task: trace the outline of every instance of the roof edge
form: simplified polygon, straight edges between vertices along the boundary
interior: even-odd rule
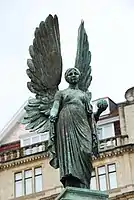
[[[19,109],[13,116],[11,119],[4,127],[1,131],[0,134],[0,145],[1,143],[5,137],[6,137],[8,133],[15,125],[23,116],[25,112],[24,108],[27,104],[28,100],[24,102],[24,103]]]

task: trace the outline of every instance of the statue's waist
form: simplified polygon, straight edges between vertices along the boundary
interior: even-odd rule
[[[61,109],[62,110],[66,109],[67,108],[73,110],[85,110],[85,105],[81,102],[77,102],[79,101],[75,102],[70,102],[64,103],[64,104]]]

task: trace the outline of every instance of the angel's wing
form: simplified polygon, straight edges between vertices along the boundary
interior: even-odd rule
[[[85,30],[84,26],[84,22],[82,21],[79,28],[78,32],[77,45],[77,50],[75,62],[75,67],[79,69],[81,73],[81,77],[79,83],[79,89],[81,89],[83,91],[87,91],[92,79],[91,72],[91,68],[90,64],[91,60],[91,52],[89,50],[89,46],[88,37]]]
[[[31,81],[27,83],[27,86],[30,91],[36,94],[36,98],[30,99],[27,106],[25,107],[26,113],[22,122],[22,123],[27,124],[26,129],[29,129],[33,131],[37,130],[38,132],[42,132],[46,131],[49,122],[48,118],[51,107],[53,103],[53,99],[55,94],[58,89],[58,86],[61,80],[62,70],[62,61],[60,45],[60,37],[58,20],[57,16],[49,15],[44,22],[42,21],[39,26],[35,31],[35,37],[33,41],[33,45],[29,46],[29,51],[31,58],[27,60],[27,64],[29,68],[26,70],[27,74],[31,80]]]
[[[28,59],[27,62],[29,69],[27,69],[27,74],[31,80],[31,82],[28,82],[27,87],[28,85],[29,90],[37,95],[42,96],[47,92],[51,93],[56,91],[61,80],[62,68],[62,61],[60,45],[60,38],[58,20],[57,16],[54,16],[50,15],[46,18],[45,22],[42,21],[39,26],[39,28],[36,28],[35,33],[35,37],[33,41],[33,45],[29,47],[29,52],[31,56],[32,59]]]

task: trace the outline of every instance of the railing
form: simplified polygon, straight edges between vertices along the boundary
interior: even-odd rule
[[[128,139],[128,135],[119,135],[121,136],[112,137],[100,140],[99,143],[99,151],[103,151],[109,149],[114,148],[118,146],[122,146],[128,144],[129,143]]]
[[[0,153],[0,163],[6,162],[9,161],[16,159],[22,158],[28,156],[35,154],[36,154],[47,151],[47,149],[48,141],[44,141],[46,142],[42,142],[27,146],[23,147],[13,150],[5,151]]]
[[[14,150],[4,151],[0,153],[0,163],[2,163],[13,160],[23,158],[27,156],[31,156],[35,154],[44,153],[42,152],[47,152],[48,141],[44,141],[46,142],[42,142],[27,146],[19,148]],[[111,149],[118,146],[122,146],[126,144],[128,144],[128,135],[123,135],[121,136],[111,137],[106,139],[100,140],[99,146],[99,150],[100,152],[103,151],[110,149]]]

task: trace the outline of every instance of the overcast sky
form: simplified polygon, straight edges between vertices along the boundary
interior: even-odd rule
[[[60,28],[61,38],[62,55],[63,57],[64,71],[68,68],[74,66],[74,62],[76,50],[77,31],[82,18],[85,22],[85,27],[89,38],[90,50],[92,53],[92,63],[91,61],[93,79],[91,87],[92,94],[94,99],[107,96],[111,98],[113,101],[118,102],[124,101],[124,92],[130,87],[134,86],[134,4],[134,0],[53,0],[1,0],[0,3],[0,78],[0,111],[1,115],[0,124],[0,131],[5,125],[28,98],[31,94],[26,87],[27,77],[25,71],[27,67],[26,62],[27,58],[29,58],[28,49],[29,45],[32,44],[33,36],[35,28],[39,25],[40,21],[45,20],[49,13],[58,15]],[[61,88],[65,88],[67,86],[63,80]]]

